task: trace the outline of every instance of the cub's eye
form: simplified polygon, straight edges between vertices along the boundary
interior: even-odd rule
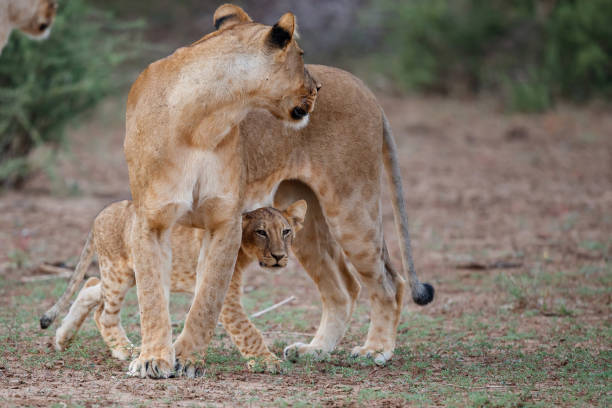
[[[254,231],[259,235],[263,237],[267,237],[267,234],[265,230],[263,230],[259,229],[259,230]]]
[[[289,229],[284,229],[282,232],[283,236],[288,236],[291,232],[291,230]]]

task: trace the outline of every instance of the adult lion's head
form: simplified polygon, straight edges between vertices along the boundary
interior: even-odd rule
[[[266,109],[276,117],[297,128],[307,125],[309,114],[313,111],[318,89],[321,87],[305,68],[303,60],[303,52],[296,41],[297,33],[297,24],[295,16],[291,13],[286,13],[272,27],[254,22],[240,7],[230,4],[224,4],[217,9],[214,15],[214,25],[218,33],[231,31],[237,38],[236,44],[241,44],[245,54],[255,51],[258,55],[258,64],[252,68],[257,70],[257,84],[256,89],[264,92],[252,92],[258,96],[253,102],[256,107]]]
[[[51,27],[55,17],[58,5],[56,0],[18,0],[22,2],[19,6],[20,15],[15,17],[17,28],[26,34],[36,39],[42,39],[47,38],[51,30]],[[26,11],[26,5],[28,8]]]

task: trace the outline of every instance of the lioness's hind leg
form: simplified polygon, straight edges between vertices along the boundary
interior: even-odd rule
[[[337,207],[341,201],[337,199],[335,208],[330,207],[327,218],[331,228],[347,256],[357,271],[362,284],[367,288],[370,304],[370,326],[364,346],[353,348],[353,355],[373,357],[377,364],[383,364],[392,356],[395,345],[396,331],[401,312],[404,284],[404,280],[389,265],[385,265],[383,248],[382,225],[382,218],[379,200],[362,201],[359,206],[354,206],[349,214],[340,214]]]
[[[100,256],[100,268],[103,279],[101,293],[103,302],[95,312],[94,317],[97,326],[105,342],[111,350],[112,356],[121,360],[125,360],[131,357],[136,350],[128,338],[121,324],[120,317],[120,311],[125,296],[127,292],[135,283],[133,275],[125,263],[110,265],[108,261]]]
[[[296,200],[303,199],[307,201],[308,207],[302,230],[295,236],[292,247],[294,253],[317,287],[321,296],[322,306],[322,314],[320,324],[314,337],[309,344],[301,343],[295,343],[288,346],[284,352],[285,358],[293,360],[302,355],[310,355],[320,359],[332,351],[345,333],[360,291],[360,284],[352,273],[340,247],[330,232],[322,212],[319,201],[311,189],[302,182],[292,180],[281,183],[275,197],[275,206],[283,209]]]
[[[89,314],[101,301],[101,284],[98,278],[93,277],[88,279],[72,305],[67,315],[62,321],[60,326],[56,331],[54,342],[54,346],[57,351],[64,351],[67,345],[79,329],[85,319]]]

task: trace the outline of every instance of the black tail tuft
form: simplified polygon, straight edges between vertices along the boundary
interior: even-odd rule
[[[45,314],[40,319],[40,325],[41,329],[45,329],[49,327],[52,324],[53,320]]]
[[[422,306],[427,304],[431,302],[434,298],[434,294],[435,292],[434,288],[431,284],[427,283],[423,283],[418,285],[413,292],[413,299],[415,303]]]

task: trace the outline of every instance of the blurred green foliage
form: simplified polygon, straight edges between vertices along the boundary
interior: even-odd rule
[[[404,1],[382,0],[372,3],[373,11],[379,16],[378,23],[382,28],[386,53],[384,69],[407,89],[445,93],[465,89],[475,92],[484,90],[503,94],[508,108],[521,111],[541,111],[547,109],[558,96],[582,101],[593,97],[612,98],[612,0],[513,0],[414,0]]]
[[[143,26],[141,22],[123,23],[115,21],[110,14],[90,7],[84,0],[70,0],[61,3],[50,37],[44,41],[34,41],[15,30],[9,42],[0,57],[0,184],[13,185],[30,171],[27,155],[34,148],[44,143],[51,143],[56,146],[62,143],[66,126],[93,107],[107,95],[122,88],[126,84],[112,75],[114,68],[138,52],[137,34]]]

